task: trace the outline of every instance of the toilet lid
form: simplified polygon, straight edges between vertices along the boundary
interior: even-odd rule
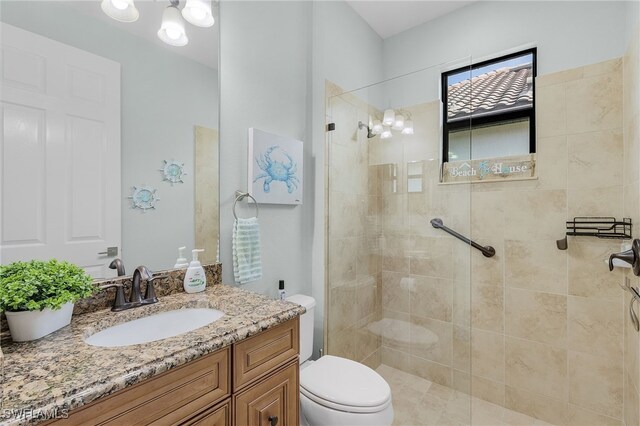
[[[385,408],[389,404],[391,397],[390,387],[380,375],[370,368],[357,362],[343,358],[328,355],[321,358],[300,372],[300,380],[301,392],[314,401],[329,407],[345,411],[364,412],[378,411]]]

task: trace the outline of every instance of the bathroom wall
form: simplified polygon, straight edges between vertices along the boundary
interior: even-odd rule
[[[121,63],[121,99],[122,237],[123,257],[129,269],[142,264],[154,269],[166,269],[174,264],[178,247],[182,245],[194,248],[194,150],[195,124],[215,129],[218,125],[218,92],[217,71],[143,39],[124,32],[109,24],[52,1],[2,1],[0,5],[0,21],[7,23]],[[144,213],[131,209],[131,203],[126,197],[130,195],[132,185],[148,184],[158,188],[159,201],[157,210]],[[169,182],[162,182],[161,168],[165,159],[184,161],[187,174],[185,183],[171,188]]]
[[[626,217],[631,217],[634,223],[640,223],[640,85],[640,30],[639,26],[640,4],[636,2],[628,4],[627,17],[627,49],[623,59],[623,130],[624,152],[624,212]],[[625,293],[624,350],[624,418],[626,425],[640,425],[640,375],[639,371],[640,359],[640,343],[639,334],[635,329],[626,311],[631,299],[630,293]],[[640,286],[640,279],[634,276],[630,270],[625,270],[624,275],[631,285]]]
[[[623,292],[618,285],[623,277],[620,269],[610,273],[604,262],[611,252],[620,251],[620,242],[569,236],[569,250],[560,252],[554,243],[565,233],[565,220],[578,216],[623,216],[623,193],[622,58],[537,77],[537,154],[538,180],[454,185],[438,185],[439,101],[408,107],[414,118],[414,126],[428,131],[417,140],[407,136],[382,142],[369,159],[375,164],[393,162],[399,169],[400,182],[405,182],[407,161],[421,159],[424,172],[423,193],[408,193],[401,184],[397,193],[383,194],[382,301],[384,317],[410,322],[409,342],[383,338],[381,362],[554,424],[621,424],[623,416]],[[429,219],[440,216],[448,226],[496,248],[496,257],[488,258],[427,225]]]
[[[220,194],[221,260],[223,264],[223,283],[234,284],[231,251],[231,233],[234,219],[232,209],[236,190],[247,191],[247,129],[253,127],[304,141],[304,198],[302,206],[293,206],[260,204],[259,218],[261,229],[261,239],[263,274],[262,280],[244,285],[244,288],[276,297],[279,279],[285,280],[287,294],[299,293],[311,294],[311,247],[310,236],[313,223],[313,184],[314,166],[312,162],[310,138],[311,128],[309,122],[311,95],[310,91],[311,53],[311,2],[250,2],[220,2],[220,96],[221,100],[220,129]],[[238,206],[238,213],[246,217],[253,214],[253,206]]]
[[[538,47],[538,76],[619,57],[624,54],[625,19],[626,13],[624,1],[584,1],[580,2],[550,1],[481,1],[470,5],[384,40],[383,47],[385,79],[401,75],[438,64],[472,56],[474,62],[499,55],[502,51],[525,45]],[[411,82],[411,89],[401,92],[403,97],[399,101],[405,105],[417,104],[438,97],[437,87],[427,86],[423,87]]]

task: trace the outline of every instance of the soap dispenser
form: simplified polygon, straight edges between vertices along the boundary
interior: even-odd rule
[[[192,252],[192,259],[186,272],[184,280],[184,290],[188,293],[195,293],[204,291],[206,287],[206,277],[204,269],[198,259],[198,253],[203,252],[203,249],[194,249]]]
[[[189,266],[189,264],[187,260],[184,256],[184,250],[186,250],[185,246],[178,248],[178,257],[174,266],[175,269],[178,269],[185,268]]]

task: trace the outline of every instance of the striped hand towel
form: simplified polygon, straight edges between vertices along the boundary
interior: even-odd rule
[[[244,284],[253,281],[258,280],[262,278],[262,272],[260,246],[260,237],[258,219],[254,217],[252,218],[238,218],[234,223],[232,239],[232,249],[234,276],[237,284]]]

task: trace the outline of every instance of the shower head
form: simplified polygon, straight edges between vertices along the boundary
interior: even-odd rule
[[[358,124],[358,129],[361,129],[366,128],[367,130],[367,138],[372,138],[376,136],[376,134],[372,132],[371,128],[367,125],[366,125],[361,121],[359,121]]]

